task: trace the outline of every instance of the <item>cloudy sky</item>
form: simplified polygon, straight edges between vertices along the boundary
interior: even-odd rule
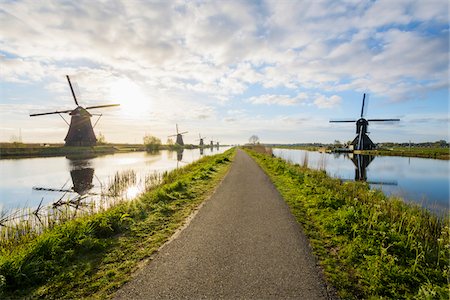
[[[448,139],[449,117],[449,5],[447,0],[327,1],[261,1],[132,1],[16,1],[0,0],[0,141],[9,141],[20,133],[24,142],[63,142],[68,127],[58,115],[29,117],[30,113],[70,109],[75,107],[65,75],[71,75],[80,105],[85,106],[120,103],[121,107],[95,110],[103,115],[94,131],[102,133],[109,142],[141,143],[144,134],[152,134],[165,141],[175,130],[175,122],[184,131],[189,131],[184,142],[194,143],[199,133],[224,143],[245,143],[252,134],[258,135],[262,142],[279,143],[349,141],[355,136],[355,125],[348,123],[337,124],[329,123],[330,119],[356,119],[360,114],[363,93],[370,93],[366,116],[370,118],[401,118],[399,123],[376,123],[369,125],[372,141],[422,142]]]

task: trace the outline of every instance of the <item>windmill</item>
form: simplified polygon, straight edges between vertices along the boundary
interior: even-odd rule
[[[356,133],[357,135],[351,143],[354,147],[355,150],[370,150],[376,147],[367,134],[368,134],[367,129],[370,122],[387,122],[400,121],[400,119],[364,119],[365,113],[365,104],[366,94],[364,93],[363,97],[361,113],[359,120],[330,120],[330,123],[351,123],[356,122]]]
[[[199,147],[204,147],[204,139],[207,137],[202,137],[200,133],[199,134],[199,140],[198,138],[199,143]]]
[[[170,137],[176,136],[176,144],[178,144],[180,146],[184,146],[184,144],[183,140],[182,135],[188,133],[187,131],[183,132],[179,132],[178,128],[178,124],[176,124],[176,134],[167,136]]]
[[[92,106],[83,108],[79,105],[71,83],[70,79],[68,75],[66,75],[72,94],[74,101],[77,106],[75,109],[34,114],[30,114],[31,117],[36,116],[48,115],[53,114],[59,114],[63,119],[69,126],[68,132],[65,138],[65,146],[92,146],[96,145],[97,140],[93,130],[92,124],[90,119],[94,115],[100,116],[99,117],[94,125],[94,128],[103,114],[92,114],[87,111],[90,109],[104,108],[109,107],[118,106],[121,104],[112,104]],[[71,117],[70,125],[62,116],[63,113],[68,113]]]

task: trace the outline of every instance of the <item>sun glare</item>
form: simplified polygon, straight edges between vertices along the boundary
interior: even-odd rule
[[[136,186],[131,186],[126,190],[125,195],[127,199],[133,199],[138,196],[141,192],[141,190]]]
[[[124,115],[131,116],[141,116],[147,114],[150,110],[150,97],[147,96],[139,85],[128,79],[120,79],[113,84],[110,89],[111,97],[114,101],[118,101],[121,105],[121,111],[123,111]]]

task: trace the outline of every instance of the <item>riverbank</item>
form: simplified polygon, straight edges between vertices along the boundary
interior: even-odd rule
[[[98,155],[111,154],[121,152],[146,151],[143,145],[135,145],[115,144],[101,145],[90,147],[67,147],[62,144],[47,144],[43,145],[37,144],[0,144],[0,159],[19,158],[46,157],[64,156],[81,155],[85,156],[94,155],[92,156]]]
[[[313,251],[318,258],[328,281],[336,287],[341,298],[346,299],[386,298],[393,299],[445,299],[448,295],[448,287],[447,277],[449,270],[449,235],[448,214],[441,219],[424,209],[404,202],[400,199],[388,198],[378,191],[370,190],[367,184],[359,182],[344,182],[328,177],[325,172],[312,170],[264,154],[248,151],[270,177],[309,238]]]
[[[149,151],[144,144],[111,144],[99,145],[91,147],[67,147],[62,144],[30,144],[8,143],[0,143],[0,159],[30,158],[37,157],[73,156],[93,156],[109,154],[142,151]],[[199,147],[196,145],[187,144],[182,147],[175,145],[158,145],[157,149],[152,151],[163,150],[170,150],[177,151],[183,149],[193,149]],[[205,149],[210,147],[204,147]],[[224,145],[219,147],[224,147]]]
[[[366,155],[393,156],[411,157],[428,158],[446,160],[450,160],[450,152],[449,148],[415,148],[402,147],[398,148],[386,149],[373,150],[359,151],[355,151],[358,155],[358,153]]]
[[[450,148],[424,147],[392,147],[394,148],[385,149],[383,148],[375,150],[353,151],[350,150],[349,152],[354,152],[355,154],[359,154],[377,156],[392,156],[411,157],[428,158],[446,160],[450,160]],[[310,151],[331,152],[343,152],[332,148],[332,147],[303,146],[282,146],[274,145],[273,148],[285,149],[302,150]]]
[[[142,262],[151,258],[152,254],[173,235],[186,219],[211,193],[225,175],[235,152],[233,148],[222,154],[205,157],[183,168],[167,173],[163,179],[163,183],[132,201],[122,203],[101,213],[76,219],[54,227],[35,237],[24,238],[21,242],[4,243],[0,251],[0,297],[5,298],[64,298],[69,299],[89,297],[94,298],[106,298],[132,277],[132,272],[139,268]]]

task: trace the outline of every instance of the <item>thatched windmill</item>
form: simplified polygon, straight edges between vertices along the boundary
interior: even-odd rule
[[[354,147],[355,150],[370,150],[376,147],[367,134],[368,134],[367,127],[368,129],[369,122],[387,122],[400,121],[400,119],[364,119],[365,111],[365,104],[366,94],[364,93],[360,118],[357,120],[330,120],[330,123],[346,123],[350,122],[352,123],[356,122],[356,133],[357,135],[351,143]]]
[[[97,140],[94,132],[92,124],[90,119],[94,115],[100,116],[99,117],[93,127],[97,124],[102,114],[92,114],[87,111],[90,109],[104,108],[109,107],[118,106],[121,104],[112,104],[92,106],[83,108],[79,105],[71,83],[70,79],[68,75],[66,75],[72,94],[74,101],[77,106],[75,109],[61,111],[57,111],[44,113],[30,114],[30,116],[37,116],[55,114],[59,114],[69,126],[68,132],[64,140],[66,146],[92,146],[96,145]],[[71,117],[70,124],[60,115],[64,113],[68,113]]]
[[[183,140],[182,135],[188,133],[187,131],[183,132],[179,132],[177,123],[176,126],[176,134],[167,136],[170,137],[176,136],[176,144],[178,144],[180,146],[184,146],[184,144]]]

